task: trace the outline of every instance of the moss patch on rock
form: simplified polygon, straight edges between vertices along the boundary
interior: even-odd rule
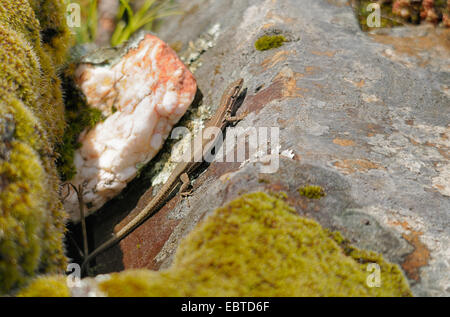
[[[300,195],[311,199],[319,199],[325,196],[327,196],[326,195],[322,187],[313,185],[308,185],[298,189]]]
[[[61,275],[51,275],[37,278],[30,283],[28,287],[19,292],[17,296],[20,297],[70,297],[70,290],[67,285],[66,281],[66,277]]]
[[[286,42],[286,38],[282,35],[267,35],[260,37],[255,43],[255,49],[259,51],[263,51],[272,49],[280,47]]]
[[[172,267],[168,271],[156,272],[141,270],[112,274],[110,278],[100,284],[101,290],[110,296],[411,296],[408,284],[401,271],[397,265],[385,262],[381,256],[373,252],[359,250],[353,247],[338,233],[330,233],[313,220],[301,217],[282,199],[260,192],[245,195],[218,209],[192,232],[181,244]],[[368,263],[377,263],[381,270],[381,287],[368,287],[367,280],[371,272],[366,271]]]
[[[89,107],[82,92],[78,89],[73,81],[73,70],[75,65],[71,63],[66,69],[63,75],[63,90],[66,94],[65,107],[65,114],[66,128],[64,132],[63,139],[56,147],[56,152],[58,153],[57,166],[60,177],[62,181],[69,181],[76,175],[76,168],[74,164],[75,151],[82,146],[78,141],[80,134],[87,128],[91,128],[105,119],[100,110]]]
[[[66,260],[64,255],[63,240],[65,214],[58,196],[59,182],[55,166],[54,145],[62,139],[64,127],[64,110],[58,70],[65,56],[67,47],[70,43],[70,33],[66,26],[63,13],[65,8],[63,0],[19,0],[11,1],[1,0],[0,5],[0,202],[0,295],[13,291],[38,274],[64,271]],[[57,31],[50,40],[43,37],[50,29]]]
[[[261,192],[255,192],[241,197],[218,209],[185,238],[179,247],[173,265],[167,270],[158,272],[146,270],[131,270],[104,276],[98,284],[99,291],[111,297],[197,296],[253,296],[262,297],[285,296],[408,296],[412,295],[405,277],[398,266],[387,262],[377,253],[356,249],[339,233],[326,230],[313,220],[301,217],[285,201],[281,195],[271,195]],[[39,296],[47,293],[48,286],[61,283],[61,277],[45,278],[33,283],[19,294],[26,296]],[[370,287],[368,282],[373,271],[366,271],[371,263],[379,265],[381,281],[380,287]],[[65,286],[61,286],[65,293]]]

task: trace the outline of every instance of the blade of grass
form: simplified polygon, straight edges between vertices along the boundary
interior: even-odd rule
[[[140,21],[139,20],[143,19],[143,18],[147,13],[149,9],[153,6],[156,1],[157,0],[147,0],[138,11],[135,15],[136,19],[136,20]]]
[[[111,44],[112,46],[116,46],[120,44],[121,42],[121,38],[127,25],[126,24],[124,21],[119,21],[116,26],[116,28],[111,38]]]
[[[169,5],[169,2],[165,0],[146,0],[136,13],[133,10],[129,4],[129,0],[120,0],[121,5],[119,10],[118,19],[120,21],[117,26],[111,39],[111,45],[116,46],[128,40],[135,32],[144,27],[148,28],[153,26],[153,22],[157,19],[173,15],[179,14],[182,12],[174,11],[174,6]]]
[[[128,15],[128,18],[131,20],[133,17],[134,13],[130,5],[129,4],[129,0],[120,0],[120,1],[122,5],[125,9]]]
[[[90,4],[88,14],[88,29],[89,39],[90,41],[94,41],[96,37],[97,31],[98,16],[97,15],[97,0],[94,0],[90,2]]]

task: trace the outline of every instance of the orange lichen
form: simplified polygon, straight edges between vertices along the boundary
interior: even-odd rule
[[[344,139],[337,138],[333,140],[333,143],[341,146],[354,146],[355,144],[355,142],[351,140],[345,139]]]
[[[296,53],[296,51],[288,51],[284,50],[278,52],[272,56],[268,58],[267,58],[261,63],[262,69],[267,70],[273,67],[279,63],[286,61],[286,60],[289,56],[297,54]]]
[[[376,163],[374,163],[365,159],[348,159],[344,160],[333,163],[334,166],[340,169],[342,169],[343,174],[351,174],[357,172],[366,172],[372,169],[382,169],[383,167]]]
[[[402,234],[403,238],[407,241],[414,247],[414,251],[407,256],[402,264],[402,267],[406,273],[408,277],[416,281],[420,281],[420,268],[428,265],[430,257],[430,252],[426,245],[420,241],[420,236],[422,236],[424,232],[416,231],[405,221],[401,222],[397,221],[392,221],[391,224],[393,225],[400,226],[408,232]]]

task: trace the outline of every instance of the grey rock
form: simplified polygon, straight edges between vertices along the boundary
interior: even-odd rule
[[[167,20],[157,34],[169,43],[182,42],[185,48],[216,24],[220,24],[220,34],[214,46],[205,51],[198,58],[195,74],[204,97],[203,102],[216,109],[225,85],[242,76],[247,86],[247,96],[239,111],[250,113],[237,127],[278,127],[280,131],[280,151],[290,150],[294,158],[281,158],[279,172],[272,174],[260,173],[260,163],[235,164],[215,162],[194,182],[195,194],[181,202],[169,213],[169,218],[181,219],[155,259],[160,268],[168,268],[179,243],[196,225],[216,208],[244,193],[260,190],[286,192],[289,201],[301,215],[312,217],[331,230],[338,230],[358,247],[376,251],[403,267],[415,296],[449,296],[450,230],[450,141],[450,71],[448,67],[450,56],[448,47],[435,56],[432,49],[423,51],[418,58],[409,56],[361,31],[351,8],[340,1],[310,0],[261,1],[256,0],[223,1],[187,0],[177,2],[187,14]],[[289,40],[282,47],[262,52],[255,50],[254,43],[259,37],[267,34],[283,34]],[[321,185],[327,195],[318,201],[299,196],[298,188],[307,184]],[[410,28],[403,30],[384,30],[384,35],[400,38],[424,33],[423,29]],[[430,62],[424,65],[419,60],[427,54]]]

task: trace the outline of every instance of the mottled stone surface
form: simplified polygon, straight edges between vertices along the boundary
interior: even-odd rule
[[[162,147],[172,128],[184,114],[194,99],[197,89],[196,82],[192,74],[167,44],[152,34],[145,34],[130,43],[123,52],[123,56],[119,59],[120,50],[110,64],[98,63],[80,63],[75,74],[77,84],[85,96],[90,107],[99,109],[106,118],[92,129],[82,133],[78,141],[83,145],[76,151],[74,160],[77,171],[75,178],[71,182],[76,185],[84,184],[84,203],[89,214],[97,210],[107,201],[118,194],[137,174],[139,167],[149,162]],[[79,221],[79,209],[76,194],[73,190],[65,201],[65,207],[73,221]]]
[[[450,109],[449,89],[450,85],[448,33],[420,28],[394,30],[375,35],[361,32],[351,8],[343,1],[308,0],[264,1],[251,0],[225,1],[190,0],[178,1],[187,14],[173,19],[166,23],[158,35],[170,43],[183,43],[182,52],[215,25],[219,25],[216,44],[197,57],[195,75],[205,103],[217,108],[220,97],[227,84],[239,77],[244,77],[247,88],[247,96],[240,110],[250,112],[237,127],[280,127],[280,152],[291,153],[291,158],[281,158],[279,173],[262,174],[258,163],[213,163],[194,181],[194,195],[183,200],[177,196],[159,212],[162,218],[149,220],[120,244],[124,268],[143,267],[154,269],[167,268],[170,264],[179,241],[213,210],[241,194],[258,190],[287,193],[289,201],[300,214],[312,217],[327,228],[340,231],[357,246],[381,252],[387,259],[399,264],[407,275],[415,295],[436,296],[449,296],[450,238],[450,186],[449,167]],[[121,200],[113,200],[108,206],[108,213],[116,213],[114,220],[106,220],[106,210],[101,211],[96,239],[99,244],[136,204],[134,193],[147,183],[133,184]],[[262,52],[254,50],[254,43],[261,35],[282,34],[289,40],[281,48]],[[301,197],[297,189],[308,184],[323,186],[326,196],[318,200]],[[119,249],[115,248],[98,257],[98,265],[114,258]],[[155,233],[163,231],[167,240],[163,245]],[[400,46],[408,41],[416,56]],[[118,207],[114,212],[114,204],[125,206],[129,196],[128,212]],[[429,46],[430,40],[438,44]]]

